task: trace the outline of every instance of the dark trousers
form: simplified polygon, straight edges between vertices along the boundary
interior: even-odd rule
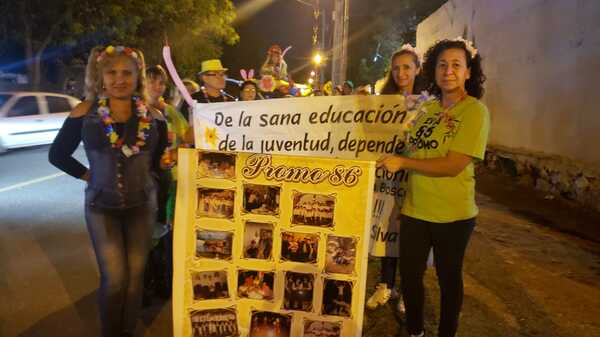
[[[124,333],[134,333],[141,307],[144,272],[148,255],[151,245],[153,226],[156,221],[156,198],[142,206],[124,210],[107,210],[86,206],[85,213],[87,225],[95,253],[100,273],[100,285],[98,295],[102,337],[112,337],[119,336]]]
[[[401,284],[406,312],[406,321],[409,334],[418,334],[424,331],[424,290],[423,279],[426,268],[426,263],[430,248],[433,247],[435,267],[441,292],[440,321],[438,332],[438,337],[454,337],[456,332],[463,298],[462,264],[468,242],[475,225],[475,218],[448,223],[434,223],[405,216],[402,216],[402,224],[400,232],[400,264]]]
[[[385,283],[388,289],[393,289],[395,285],[396,274],[398,262],[399,258],[395,257],[381,257],[381,283]]]

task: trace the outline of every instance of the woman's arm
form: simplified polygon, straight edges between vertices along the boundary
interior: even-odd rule
[[[57,168],[74,177],[80,179],[87,181],[89,177],[88,169],[73,157],[72,155],[79,145],[81,141],[81,133],[83,122],[83,117],[89,110],[91,106],[91,102],[85,101],[76,106],[64,123],[58,134],[52,144],[48,156],[49,162]]]
[[[436,177],[454,177],[461,173],[472,160],[471,157],[462,153],[453,151],[449,151],[445,157],[441,157],[428,159],[415,159],[402,156],[389,156],[381,158],[377,163],[377,167],[383,167],[391,172],[395,172],[401,169],[406,169],[415,171],[427,176]]]

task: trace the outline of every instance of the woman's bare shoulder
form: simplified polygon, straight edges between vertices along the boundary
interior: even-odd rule
[[[94,102],[90,101],[86,100],[87,101],[83,101],[76,106],[75,107],[71,112],[69,116],[69,118],[79,118],[87,114],[91,107],[93,103]]]

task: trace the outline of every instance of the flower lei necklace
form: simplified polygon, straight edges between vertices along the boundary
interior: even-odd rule
[[[140,148],[146,144],[146,141],[151,124],[151,117],[149,117],[147,108],[143,100],[134,95],[133,100],[136,106],[138,121],[138,125],[136,135],[136,140],[135,144],[130,146],[124,143],[124,137],[119,137],[113,126],[114,121],[112,117],[108,104],[108,100],[105,96],[99,99],[99,103],[98,113],[104,125],[104,131],[113,149],[120,149],[123,154],[127,157],[129,157],[140,152]]]

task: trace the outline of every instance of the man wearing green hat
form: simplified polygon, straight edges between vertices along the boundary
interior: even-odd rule
[[[228,69],[223,67],[221,61],[218,59],[210,59],[202,62],[201,65],[201,70],[198,74],[201,84],[201,90],[200,90],[190,96],[199,103],[203,103],[224,102],[230,100],[223,90],[225,88],[226,72]],[[181,109],[184,116],[189,120],[189,107],[185,103]]]

